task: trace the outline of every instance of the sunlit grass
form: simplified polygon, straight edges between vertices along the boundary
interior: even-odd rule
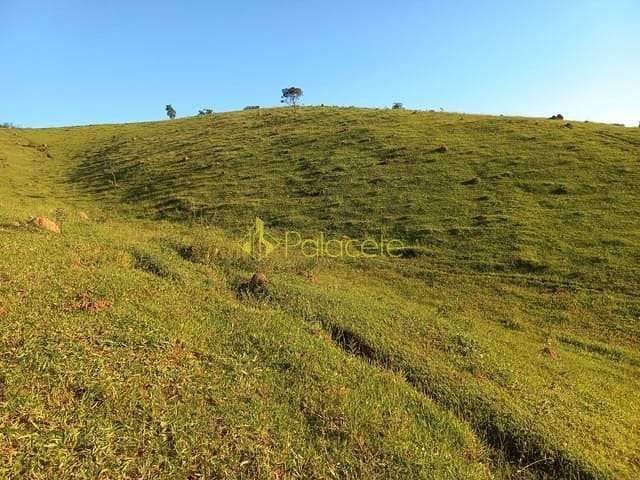
[[[302,108],[295,117],[285,109],[233,113],[159,123],[38,130],[0,130],[0,475],[51,478],[506,478],[514,477],[635,478],[640,470],[638,279],[640,130],[590,124],[405,111]],[[408,246],[406,258],[333,259],[274,254],[259,262],[244,255],[237,243],[259,215],[276,237],[294,229],[305,235],[358,238],[380,235],[401,240]],[[259,270],[270,280],[266,295],[253,296],[238,287]],[[38,231],[26,221],[41,214],[61,223],[60,236]]]

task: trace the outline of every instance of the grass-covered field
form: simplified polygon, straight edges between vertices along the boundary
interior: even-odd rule
[[[640,469],[640,130],[588,123],[389,110],[302,108],[238,112],[155,123],[44,129],[0,129],[0,477],[49,478],[638,478]],[[406,243],[402,258],[339,259],[284,256],[280,250],[260,261],[247,257],[238,244],[258,215],[275,237],[293,229],[304,235],[359,239],[383,235]],[[265,295],[242,294],[242,285],[258,270],[270,280]],[[61,224],[59,236],[29,226],[31,216],[45,216]]]

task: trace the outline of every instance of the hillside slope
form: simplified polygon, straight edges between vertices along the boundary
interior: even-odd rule
[[[427,247],[436,261],[483,271],[543,270],[552,275],[617,283],[638,277],[634,262],[626,261],[637,252],[640,205],[637,201],[639,130],[584,123],[417,112],[350,109],[307,108],[295,115],[282,109],[227,114],[169,122],[34,132],[36,142],[55,144],[62,141],[77,162],[70,175],[75,185],[115,207],[129,205],[134,212],[156,213],[171,219],[202,215],[223,227],[242,231],[259,215],[271,226],[316,232],[320,229],[339,235],[385,234]],[[449,152],[436,152],[443,143]]]
[[[47,476],[60,466],[64,476],[158,477],[338,478],[635,478],[640,472],[640,354],[640,300],[637,293],[640,276],[640,130],[593,124],[424,112],[318,108],[240,112],[165,122],[33,130],[0,130],[0,326],[0,455],[3,475]],[[311,258],[279,251],[259,261],[245,255],[238,244],[258,215],[275,238],[292,229],[304,236],[363,239],[382,235],[405,243],[401,258]],[[31,215],[46,215],[62,223],[62,234],[52,237],[25,224]],[[266,273],[270,284],[266,295],[245,294],[242,285],[256,270]]]

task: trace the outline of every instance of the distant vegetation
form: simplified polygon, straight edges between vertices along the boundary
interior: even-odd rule
[[[166,105],[165,109],[167,116],[171,119],[175,119],[176,115],[176,112],[172,105],[168,104],[170,105]]]
[[[303,96],[303,90],[298,87],[289,87],[282,89],[281,102],[289,105],[295,108],[299,102],[301,97]]]

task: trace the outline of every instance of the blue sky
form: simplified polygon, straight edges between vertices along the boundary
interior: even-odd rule
[[[398,100],[411,108],[431,108],[479,113],[542,116],[560,113],[571,119],[618,122],[636,126],[640,120],[640,0],[432,1],[242,1],[0,0],[0,120],[27,126],[50,126],[163,119],[165,103],[172,103],[180,117],[195,114],[199,108],[210,107],[217,111],[236,110],[248,105],[278,105],[280,89],[292,85],[304,88],[304,104],[387,106]]]

